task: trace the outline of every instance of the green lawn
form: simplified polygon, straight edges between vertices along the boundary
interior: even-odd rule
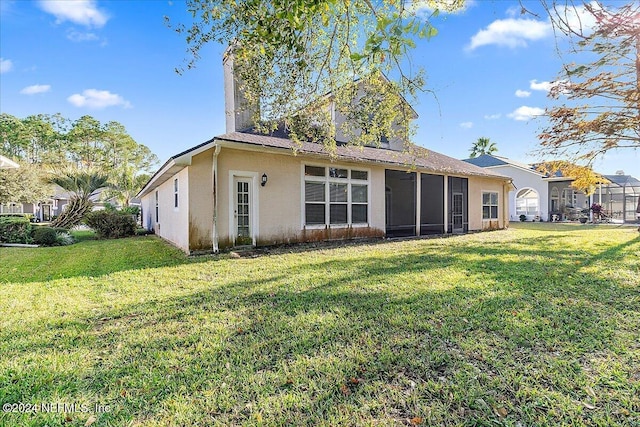
[[[56,412],[20,413],[0,412],[0,425],[21,426],[99,426],[282,425],[439,425],[582,426],[640,425],[640,235],[635,228],[518,223],[509,230],[448,238],[375,243],[308,250],[285,248],[260,257],[236,259],[226,255],[188,259],[153,236],[109,241],[86,240],[69,247],[28,249],[0,248],[0,403],[59,404]]]

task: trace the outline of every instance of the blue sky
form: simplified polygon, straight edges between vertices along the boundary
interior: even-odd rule
[[[196,68],[179,75],[173,70],[184,63],[186,42],[163,23],[165,14],[177,22],[189,19],[183,2],[162,0],[133,1],[103,1],[81,0],[50,1],[0,0],[0,111],[19,117],[41,113],[57,113],[74,120],[85,114],[91,115],[103,122],[114,120],[122,123],[137,141],[148,146],[162,160],[224,132],[224,102],[221,58],[224,46],[210,45],[203,52]],[[498,145],[500,155],[524,162],[538,161],[528,153],[537,148],[537,134],[544,126],[544,119],[536,118],[550,103],[546,96],[549,82],[556,78],[561,62],[557,52],[558,43],[546,19],[519,15],[519,2],[506,0],[475,0],[462,12],[439,16],[434,22],[440,33],[430,40],[420,40],[411,64],[425,67],[429,92],[420,96],[414,107],[420,116],[415,143],[453,157],[467,158],[472,143],[480,137],[488,137]],[[594,167],[600,172],[611,175],[619,169],[640,178],[640,152],[626,149],[610,153]],[[540,3],[524,0],[534,10]]]

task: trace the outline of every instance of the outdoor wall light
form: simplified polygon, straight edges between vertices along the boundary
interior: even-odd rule
[[[265,187],[264,186],[266,185],[268,178],[265,172],[262,176],[261,181],[261,186]]]

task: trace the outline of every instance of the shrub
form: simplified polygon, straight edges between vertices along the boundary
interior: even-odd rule
[[[85,219],[86,224],[93,229],[100,238],[117,238],[131,236],[135,235],[136,224],[131,215],[119,212],[102,210],[103,211],[95,211],[88,214]]]
[[[42,226],[38,227],[34,227],[33,234],[33,243],[43,246],[63,246],[72,244],[76,241],[66,229],[54,228],[46,226]]]
[[[39,227],[35,227],[33,231],[33,242],[36,244],[46,246],[52,246],[56,245],[57,233],[55,229],[50,227],[44,226]]]
[[[136,216],[138,216],[140,212],[140,208],[137,206],[126,206],[121,209],[121,212]]]
[[[519,220],[522,222],[525,222],[527,218],[526,215],[522,214],[519,216]]]
[[[75,243],[75,239],[74,238],[69,232],[65,230],[66,231],[57,231],[56,234],[56,245],[63,246],[71,245],[71,244]]]
[[[27,218],[21,217],[0,217],[0,242],[7,243],[18,243],[27,244],[32,242],[31,233],[31,224]]]

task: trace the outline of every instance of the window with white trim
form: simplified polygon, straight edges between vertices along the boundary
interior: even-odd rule
[[[22,203],[11,202],[11,203],[0,204],[0,213],[9,213],[14,214],[18,213],[19,214],[23,213],[23,207]]]
[[[483,219],[498,219],[498,192],[482,192],[482,209]]]
[[[176,177],[174,180],[174,208],[178,209],[178,180]]]
[[[159,193],[157,189],[155,192],[155,211],[156,223],[159,223]]]
[[[577,206],[577,195],[576,191],[570,188],[565,188],[562,190],[561,199],[561,206],[564,207],[573,207]]]
[[[537,215],[539,210],[539,200],[538,193],[533,189],[527,188],[519,191],[516,195],[515,203],[516,205],[516,215]]]
[[[304,165],[304,226],[347,225],[368,225],[369,201],[369,172],[365,170],[350,169],[346,168]]]

